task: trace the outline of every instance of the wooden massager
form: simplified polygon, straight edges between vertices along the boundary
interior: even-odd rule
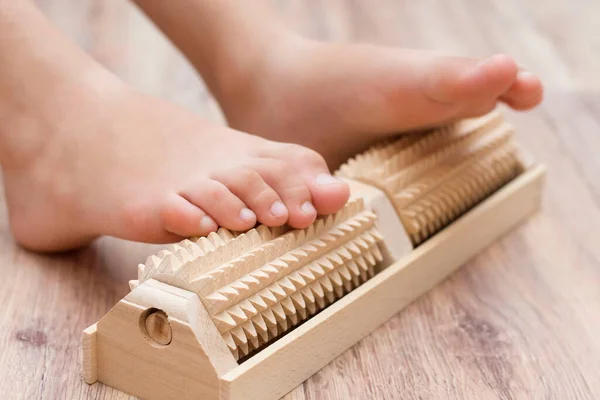
[[[129,282],[132,290],[99,321],[82,332],[83,378],[88,385],[98,381],[144,399],[276,399],[286,394],[443,279],[539,207],[546,167],[525,160],[513,137],[513,128],[497,110],[483,117],[465,120],[423,133],[405,135],[396,140],[380,144],[340,166],[336,175],[351,184],[351,199],[339,213],[319,218],[308,229],[272,228],[261,226],[244,233],[221,230],[206,237],[194,238],[167,247],[138,267],[138,280]]]

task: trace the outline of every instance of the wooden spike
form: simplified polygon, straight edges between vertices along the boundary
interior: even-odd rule
[[[267,322],[266,324],[264,317],[261,315],[263,314],[259,314],[252,318],[252,322],[260,338],[262,343],[266,343],[269,340]]]
[[[239,297],[239,291],[234,288],[230,286],[226,286],[218,290],[219,294],[226,297],[229,301],[233,301]]]
[[[240,282],[247,286],[250,290],[254,290],[258,289],[261,285],[261,280],[260,280],[251,274],[250,275],[246,275],[241,278],[240,277]],[[264,281],[269,278],[268,277],[267,275],[263,273],[264,276],[263,281]]]
[[[337,252],[335,252],[327,255],[327,260],[331,261],[334,265],[336,267],[343,265],[344,261]]]
[[[309,240],[313,240],[315,237],[315,228],[314,224],[311,224],[310,226],[305,229],[306,235],[306,239]]]
[[[352,260],[353,256],[348,250],[346,247],[343,246],[337,249],[336,248],[336,253],[340,255],[344,260],[344,262],[346,262],[350,260]]]
[[[315,313],[316,311],[316,299],[312,291],[309,287],[306,287],[301,290],[302,297],[305,299],[306,307],[311,315]]]
[[[224,242],[227,242],[234,238],[230,231],[224,228],[219,228],[216,233],[219,236],[223,239]]]
[[[145,264],[146,267],[151,268],[155,268],[159,265],[163,258],[157,255],[149,255],[151,256],[147,257]]]
[[[325,222],[323,218],[318,218],[315,224],[315,236],[317,237],[321,235],[325,230]]]
[[[164,257],[157,269],[162,272],[168,273],[172,273],[178,270],[181,265],[183,264],[181,259],[174,254],[170,253]]]
[[[330,278],[333,285],[333,289],[335,293],[338,297],[342,297],[344,293],[344,282],[340,274],[337,270],[333,270],[328,276]]]
[[[374,257],[377,262],[382,262],[383,260],[383,256],[380,250],[379,246],[376,245],[371,248],[371,251]]]
[[[249,286],[241,280],[239,280],[232,282],[228,287],[233,289],[237,291],[240,296],[243,296],[243,293],[248,291],[249,290]]]
[[[182,242],[182,246],[187,249],[190,254],[192,257],[192,259],[196,259],[204,255],[204,252],[197,243],[187,239]]]
[[[252,322],[258,333],[260,335],[264,334],[263,340],[266,342],[268,340],[268,331],[267,324],[262,314],[259,314],[252,317]]]
[[[243,331],[246,337],[249,342],[250,348],[252,350],[258,348],[259,344],[258,334],[252,321],[245,322],[242,326]]]
[[[328,259],[324,258],[317,260],[319,266],[321,266],[326,273],[331,271],[335,269],[336,265],[334,265],[332,261]]]
[[[351,291],[353,288],[352,283],[352,275],[346,265],[345,265],[337,269],[340,274],[344,283],[344,287],[347,292]]]
[[[292,287],[294,287],[294,291],[299,289],[302,287],[306,286],[306,282],[301,275],[297,272],[293,272],[285,278],[281,280],[281,282],[288,281],[292,283]]]
[[[267,274],[263,268],[252,271],[249,275],[253,278],[254,278],[256,282],[260,284],[262,282],[268,281],[269,279],[269,274]]]
[[[279,263],[278,265],[279,260],[277,260],[261,268],[261,272],[267,274],[269,279],[271,279],[279,274],[280,270],[280,268],[284,268],[288,265],[282,262],[281,261],[281,265]]]
[[[238,325],[248,320],[248,318],[244,312],[240,307],[236,305],[226,311]]]
[[[293,232],[296,244],[299,245],[305,242],[306,238],[306,234],[304,230],[295,230]]]
[[[325,269],[321,265],[314,262],[312,263],[308,264],[308,268],[311,272],[315,280],[319,278],[325,274]]]
[[[277,321],[278,326],[281,328],[282,332],[286,331],[288,328],[287,317],[284,310],[283,309],[282,305],[278,303],[278,304],[274,305],[271,309],[273,312]]]
[[[316,278],[309,267],[310,266],[306,266],[304,267],[299,269],[297,272],[305,282],[307,284],[313,282]]]
[[[323,309],[325,306],[325,293],[319,281],[317,281],[312,283],[309,287],[309,289],[313,292],[315,299],[316,304],[318,305],[319,309]]]
[[[170,254],[171,254],[171,252],[167,250],[160,250],[157,255],[160,260],[164,259],[164,258]]]
[[[263,300],[261,296],[257,294],[256,294],[249,297],[248,296],[248,300],[258,311],[262,311],[268,308],[268,307],[267,303]]]
[[[219,331],[224,332],[229,330],[237,326],[237,322],[226,312],[224,312],[212,317],[215,322],[216,326]]]
[[[352,254],[352,258],[353,257],[360,254],[361,252],[361,250],[357,244],[357,242],[356,238],[355,240],[348,242],[345,246],[345,248]]]
[[[273,337],[277,336],[278,332],[277,318],[275,316],[272,310],[270,309],[269,309],[261,313],[272,337]]]
[[[268,241],[272,239],[273,235],[272,231],[268,227],[264,225],[261,225],[256,228],[256,230],[260,237],[263,243]]]
[[[369,267],[368,263],[367,262],[362,255],[357,257],[354,260],[358,266],[361,270],[362,271],[367,271]]]
[[[295,292],[297,290],[298,284],[296,281],[292,281],[289,277],[285,277],[278,282],[277,285],[282,289],[286,296],[290,294]]]
[[[333,303],[335,299],[335,293],[334,284],[329,276],[324,276],[318,280],[319,285],[322,287],[326,298],[328,301],[328,303]]]
[[[352,276],[353,282],[354,282],[357,287],[358,285],[358,279],[356,279],[360,276],[361,272],[357,264],[353,259],[346,264]]]
[[[307,316],[306,311],[306,303],[303,297],[300,292],[297,292],[291,295],[290,296],[290,301],[294,303],[295,309],[302,320],[306,319]]]
[[[289,254],[294,257],[299,261],[307,257],[310,251],[310,250],[305,244],[301,247],[290,250]]]
[[[230,331],[233,339],[238,349],[241,356],[247,355],[249,351],[248,339],[241,326],[237,326]]]
[[[276,298],[279,302],[280,301],[287,296],[287,293],[279,282],[275,284],[271,285],[268,289]]]
[[[338,239],[336,237],[329,233],[325,233],[320,237],[320,241],[321,240],[327,244],[333,244],[337,243]]]
[[[144,275],[144,269],[147,267],[143,264],[138,264],[137,270],[138,274],[138,279],[141,280],[143,279]]]
[[[298,322],[298,316],[296,308],[291,298],[287,297],[281,301],[281,305],[285,313],[290,321],[292,325],[296,325]]]
[[[373,255],[370,251],[368,251],[363,254],[365,258],[369,264],[369,265],[373,265],[376,264],[376,261]]]
[[[211,310],[220,310],[224,307],[229,303],[229,299],[219,292],[215,292],[204,298],[205,303],[207,306],[207,310],[211,313]]]
[[[248,299],[244,299],[237,305],[242,309],[246,316],[250,318],[258,314],[258,310],[254,307]]]
[[[226,332],[222,337],[223,337],[224,341],[229,349],[233,355],[235,359],[239,359],[239,354],[237,346],[230,332]]]

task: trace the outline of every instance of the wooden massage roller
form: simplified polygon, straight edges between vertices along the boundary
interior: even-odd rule
[[[480,118],[465,120],[423,133],[407,134],[396,140],[377,145],[342,165],[335,174],[349,183],[352,197],[343,209],[333,215],[320,217],[307,229],[257,227],[247,232],[232,232],[222,229],[203,238],[191,238],[171,245],[138,266],[138,280],[130,282],[131,292],[100,320],[83,332],[83,378],[88,385],[98,381],[144,399],[275,399],[289,392],[501,236],[539,207],[545,172],[544,166],[528,162],[514,141],[514,130],[497,110]]]

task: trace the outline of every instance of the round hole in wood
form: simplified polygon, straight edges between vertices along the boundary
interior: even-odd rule
[[[154,308],[146,310],[141,316],[140,321],[140,328],[148,340],[153,344],[161,346],[167,346],[172,341],[172,330],[167,315],[164,311]]]

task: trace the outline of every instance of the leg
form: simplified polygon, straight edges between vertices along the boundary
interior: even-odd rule
[[[168,242],[194,235],[205,235],[221,226],[235,230],[247,230],[259,222],[273,227],[287,223],[293,227],[305,227],[314,221],[317,213],[326,214],[339,210],[348,199],[348,187],[331,176],[323,159],[313,151],[299,146],[273,142],[205,121],[175,106],[137,92],[123,83],[74,46],[52,27],[31,2],[0,0],[0,37],[3,55],[0,59],[0,156],[11,227],[17,242],[34,250],[65,250],[84,245],[99,235],[110,235],[126,239],[149,242]]]
[[[429,52],[389,48],[367,45],[321,43],[299,37],[285,28],[261,1],[249,0],[167,2],[160,0],[135,0],[139,5],[186,55],[200,72],[220,103],[231,126],[266,138],[297,143],[311,147],[324,155],[331,167],[336,167],[348,157],[383,137],[407,130],[429,127],[461,118],[481,115],[491,110],[500,101],[520,110],[530,109],[541,101],[542,89],[539,79],[531,73],[520,71],[512,57],[497,55],[483,60],[455,57],[445,57]]]

